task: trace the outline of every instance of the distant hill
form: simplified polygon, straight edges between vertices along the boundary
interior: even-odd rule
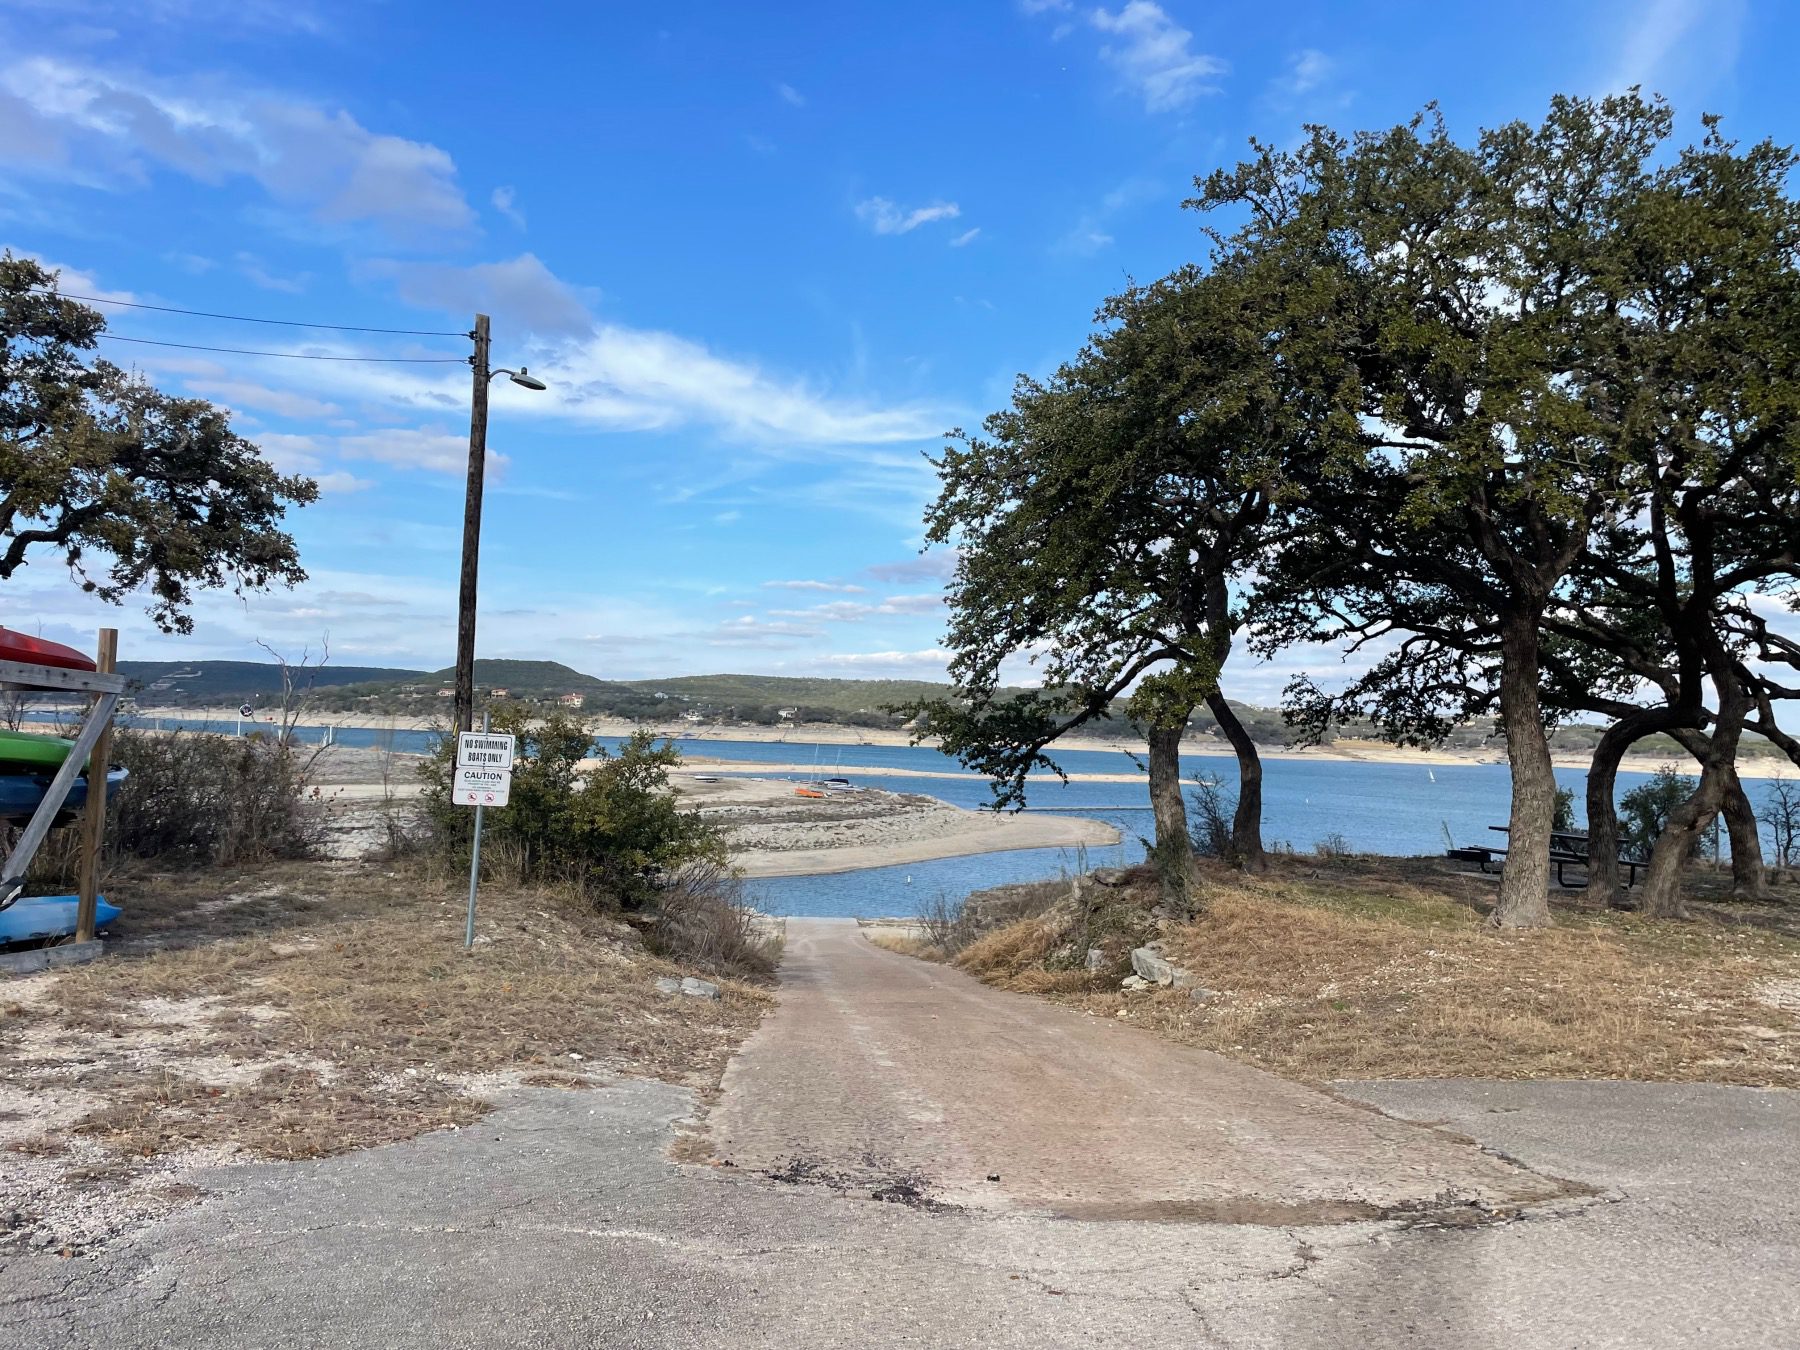
[[[282,687],[279,665],[272,663],[233,661],[164,662],[163,661],[119,661],[119,670],[136,687],[134,695],[143,704],[190,706],[253,702],[279,694]],[[329,664],[300,673],[297,678],[315,688],[376,683],[387,684],[419,679],[423,673],[407,669]]]

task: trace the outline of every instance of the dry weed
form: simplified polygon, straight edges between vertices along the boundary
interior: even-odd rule
[[[1184,989],[1130,995],[1083,972],[1048,968],[1060,938],[1033,921],[1013,925],[970,947],[956,964],[1001,987],[1060,997],[1104,1016],[1120,1014],[1182,1042],[1229,1054],[1291,1076],[1314,1080],[1365,1078],[1608,1078],[1800,1087],[1800,1016],[1757,993],[1800,969],[1800,941],[1753,927],[1658,922],[1594,911],[1563,913],[1549,930],[1500,933],[1484,927],[1480,909],[1426,885],[1351,875],[1235,882],[1217,890],[1208,916],[1167,936],[1166,953],[1211,993],[1197,1002]]]

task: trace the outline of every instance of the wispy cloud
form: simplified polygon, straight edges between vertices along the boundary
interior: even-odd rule
[[[454,161],[438,146],[369,130],[347,112],[259,90],[195,92],[47,57],[29,57],[0,67],[0,163],[86,182],[144,182],[153,169],[172,171],[209,185],[240,177],[254,181],[277,203],[298,208],[319,222],[344,225],[371,224],[412,238],[422,231],[465,231],[474,216],[457,182]]]
[[[765,589],[776,589],[830,593],[861,594],[868,589],[857,584],[808,579],[796,580],[771,580],[761,583]]]
[[[520,230],[527,229],[527,221],[522,211],[516,206],[516,190],[510,186],[501,186],[495,188],[491,194],[490,201],[494,208]]]
[[[949,240],[950,247],[958,248],[965,247],[979,237],[982,231],[980,227],[974,227],[955,236]]]
[[[807,99],[803,94],[791,85],[785,82],[778,82],[775,86],[776,93],[781,100],[794,107],[802,107],[806,105]]]
[[[1130,0],[1115,12],[1099,6],[1085,13],[1086,23],[1102,35],[1099,58],[1114,71],[1123,87],[1143,100],[1147,112],[1179,111],[1203,95],[1218,92],[1217,78],[1230,70],[1225,60],[1194,50],[1192,33],[1177,22],[1155,0]],[[1018,9],[1028,16],[1063,15],[1052,34],[1057,40],[1072,34],[1075,8],[1071,0],[1018,0]]]
[[[1331,75],[1334,69],[1334,62],[1321,51],[1309,48],[1301,50],[1289,58],[1288,67],[1283,77],[1277,81],[1277,89],[1289,96],[1300,96],[1313,90]]]
[[[1202,95],[1219,92],[1216,77],[1227,72],[1229,66],[1218,58],[1192,50],[1193,33],[1177,24],[1154,0],[1131,0],[1115,13],[1098,7],[1088,17],[1093,26],[1109,38],[1100,49],[1101,58],[1117,72],[1124,84],[1140,96],[1149,112],[1180,110]]]
[[[1623,26],[1624,44],[1607,84],[1615,92],[1637,84],[1655,89],[1682,71],[1705,65],[1715,71],[1729,68],[1736,60],[1744,11],[1742,0],[1652,0],[1637,7],[1635,21]]]
[[[878,235],[892,235],[909,233],[923,225],[942,220],[954,219],[961,215],[960,207],[954,202],[937,201],[925,206],[907,209],[884,197],[876,196],[860,202],[855,207],[856,215]]]

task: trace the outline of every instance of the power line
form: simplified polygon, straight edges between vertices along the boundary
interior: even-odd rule
[[[468,337],[467,331],[435,330],[418,330],[305,322],[194,310],[61,292],[52,287],[32,287],[37,291],[76,301],[111,305],[151,311],[250,323],[347,332],[361,332],[394,335]]]
[[[105,332],[96,335],[102,339],[144,345],[217,353],[323,361],[377,363],[436,363],[469,364],[469,357],[412,357],[346,356],[240,349],[138,338]]]

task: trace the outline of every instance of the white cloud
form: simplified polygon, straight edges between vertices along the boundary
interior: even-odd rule
[[[874,678],[883,676],[943,680],[952,654],[941,646],[912,651],[894,650],[860,653],[825,653],[818,658],[818,665],[853,672],[857,677]]]
[[[289,418],[321,418],[333,416],[342,411],[338,406],[291,390],[268,388],[253,382],[229,379],[210,379],[203,377],[186,381],[190,388],[210,399],[224,404],[235,411],[254,409]]]
[[[516,193],[514,188],[510,186],[495,187],[489,199],[494,208],[520,230],[525,230],[528,226],[523,212],[516,206]]]
[[[807,579],[798,580],[772,580],[761,583],[765,589],[778,589],[832,593],[865,593],[866,588],[855,584]]]
[[[534,254],[527,252],[509,260],[465,266],[383,260],[363,265],[361,275],[391,279],[400,297],[411,304],[464,318],[477,311],[489,313],[503,327],[545,335],[591,333],[595,324],[583,298],[551,272]]]
[[[435,427],[397,428],[337,437],[334,445],[344,458],[375,461],[401,468],[458,476],[467,474],[469,457],[469,434],[463,431],[452,431]],[[489,447],[486,456],[486,471],[489,478],[496,476],[509,462],[507,457]]]
[[[1323,53],[1315,49],[1304,49],[1290,58],[1288,71],[1281,84],[1284,91],[1291,96],[1302,95],[1317,87],[1332,73],[1335,64]]]
[[[906,234],[925,224],[956,218],[961,214],[959,206],[953,202],[938,201],[922,207],[907,209],[884,197],[876,196],[858,203],[855,208],[857,216],[876,233],[882,235]]]
[[[1621,91],[1633,85],[1646,86],[1646,92],[1663,92],[1661,85],[1691,73],[1708,76],[1735,64],[1745,8],[1741,0],[1652,0],[1634,7],[1636,22],[1618,25],[1611,31],[1624,33],[1623,48],[1606,84],[1610,90]]]
[[[324,223],[376,225],[409,237],[425,230],[463,232],[474,217],[455,180],[455,163],[435,145],[370,131],[349,114],[270,93],[250,91],[211,92],[162,85],[47,57],[30,57],[0,67],[0,113],[13,134],[0,136],[0,159],[88,181],[144,181],[152,168],[168,169],[210,185],[248,177],[280,204],[298,207]]]
[[[807,101],[806,97],[791,85],[785,82],[778,82],[775,86],[776,93],[781,100],[795,107],[802,107],[806,105]]]
[[[1089,16],[1091,24],[1110,39],[1100,49],[1101,58],[1117,72],[1124,84],[1143,98],[1146,110],[1154,113],[1181,109],[1202,95],[1219,91],[1214,79],[1229,69],[1221,59],[1192,50],[1193,33],[1179,25],[1154,0],[1130,0],[1116,13],[1097,7]]]
[[[949,242],[950,247],[961,248],[973,242],[981,233],[981,227],[974,227],[952,238]]]
[[[1018,0],[1018,7],[1021,12],[1029,16],[1033,16],[1047,12],[1066,12],[1072,8],[1072,0]]]
[[[939,549],[914,557],[894,562],[871,565],[864,570],[873,578],[893,583],[916,582],[930,580],[947,580],[954,576],[959,555],[954,549]]]

